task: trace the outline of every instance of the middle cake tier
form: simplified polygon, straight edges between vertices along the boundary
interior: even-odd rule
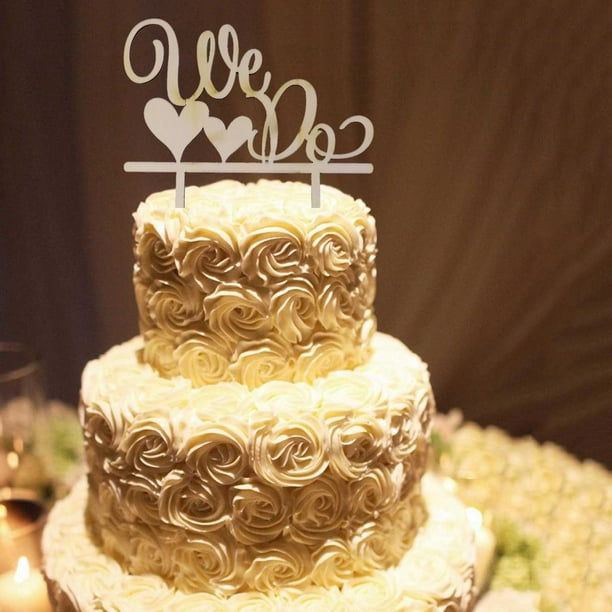
[[[184,377],[162,378],[153,368],[137,359],[143,340],[135,338],[89,363],[83,375],[81,412],[89,471],[89,529],[104,551],[118,559],[129,572],[158,574],[185,592],[201,591],[224,595],[245,590],[269,591],[277,588],[315,584],[327,587],[399,562],[425,517],[419,487],[426,465],[431,422],[435,408],[426,365],[395,338],[378,333],[373,337],[371,358],[353,370],[336,371],[309,384],[272,381],[252,390],[239,383],[219,383],[198,388]]]

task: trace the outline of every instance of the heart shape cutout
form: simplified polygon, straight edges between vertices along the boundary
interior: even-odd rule
[[[145,123],[153,134],[171,151],[177,161],[179,161],[186,147],[199,133],[208,114],[208,106],[203,102],[195,100],[188,100],[179,115],[173,104],[162,98],[153,98],[146,103],[144,110]]]
[[[245,143],[254,132],[251,120],[245,116],[238,116],[226,127],[222,120],[211,116],[205,116],[203,123],[203,128],[206,135],[219,154],[223,162],[233,153]]]

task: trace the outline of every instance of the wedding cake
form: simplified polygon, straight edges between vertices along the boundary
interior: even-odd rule
[[[89,474],[51,512],[43,539],[46,576],[55,610],[102,611],[315,610],[338,611],[471,610],[474,597],[474,543],[464,508],[436,477],[426,473],[430,431],[435,408],[426,365],[396,338],[377,332],[374,312],[376,236],[374,221],[365,204],[329,187],[321,187],[321,208],[312,208],[308,184],[264,180],[246,185],[232,180],[186,189],[185,208],[174,208],[174,191],[154,194],[139,206],[134,216],[135,255],[134,282],[141,334],[88,364],[83,373],[80,409]]]

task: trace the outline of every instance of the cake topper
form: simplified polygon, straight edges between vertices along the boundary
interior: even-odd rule
[[[179,87],[179,49],[175,32],[166,21],[155,18],[143,20],[133,27],[127,38],[124,49],[124,67],[127,75],[134,83],[141,84],[152,80],[162,71],[165,53],[164,43],[157,39],[153,40],[154,65],[147,74],[138,74],[131,65],[131,48],[137,33],[150,26],[160,27],[165,34],[167,46],[166,81],[167,99],[158,97],[149,100],[144,107],[145,123],[154,136],[168,148],[174,157],[175,162],[126,162],[123,169],[128,172],[153,172],[176,173],[176,207],[184,207],[185,173],[225,173],[290,174],[309,173],[311,178],[311,207],[320,207],[320,175],[331,173],[372,173],[373,164],[340,162],[358,156],[369,147],[373,138],[373,124],[366,116],[356,115],[345,119],[339,126],[340,131],[355,123],[363,127],[363,138],[360,145],[350,152],[336,153],[336,131],[326,123],[316,123],[317,95],[312,83],[302,79],[292,79],[286,82],[273,94],[268,94],[272,74],[266,70],[258,88],[250,80],[262,68],[263,58],[260,50],[250,49],[240,56],[237,32],[231,25],[222,25],[216,39],[211,31],[203,31],[197,40],[196,57],[200,81],[194,92],[188,97],[183,96]],[[221,119],[211,115],[207,104],[199,99],[203,93],[214,99],[223,99],[229,95],[236,83],[247,99],[254,98],[262,105],[265,118],[261,131],[254,128],[250,118],[242,115],[235,118],[226,126]],[[276,109],[287,90],[293,87],[301,89],[304,97],[304,113],[299,128],[292,141],[284,149],[279,146],[279,129]],[[202,131],[219,155],[221,162],[182,162],[183,151]],[[212,81],[213,65],[218,57],[227,69],[227,81],[220,87]],[[245,145],[253,162],[227,162],[236,151]],[[282,161],[303,148],[308,161],[295,163]],[[255,140],[259,133],[259,145]]]

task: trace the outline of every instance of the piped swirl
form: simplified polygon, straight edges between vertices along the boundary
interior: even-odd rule
[[[275,380],[252,389],[233,381],[197,387],[186,377],[163,378],[150,366],[138,361],[141,337],[114,348],[85,367],[81,411],[90,475],[90,525],[102,547],[129,568],[132,560],[124,545],[152,529],[163,535],[148,561],[139,558],[139,571],[166,572],[168,567],[184,566],[184,574],[177,578],[181,589],[222,594],[243,589],[299,587],[306,583],[332,587],[349,577],[363,575],[396,563],[409,547],[425,517],[420,511],[420,481],[426,466],[428,429],[434,405],[426,366],[399,341],[379,333],[373,337],[371,358],[354,370],[337,371],[310,384]],[[197,572],[184,560],[201,554],[201,570]],[[211,541],[226,548],[212,558]],[[142,550],[149,550],[152,542],[143,535]]]
[[[141,332],[144,338],[142,358],[166,378],[180,374],[199,386],[224,381],[235,381],[254,388],[270,380],[311,381],[334,370],[356,367],[368,358],[370,338],[375,328],[374,314],[376,233],[373,219],[364,203],[329,187],[321,187],[321,209],[310,208],[310,188],[306,184],[264,180],[246,185],[233,181],[221,181],[205,187],[188,187],[185,209],[174,209],[171,191],[151,195],[135,212],[135,251],[134,284]]]

